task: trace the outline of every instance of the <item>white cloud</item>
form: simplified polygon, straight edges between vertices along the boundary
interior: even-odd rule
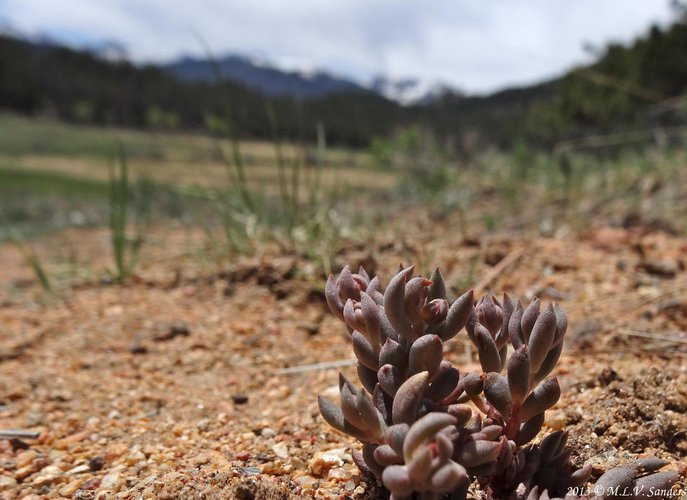
[[[0,17],[20,31],[87,40],[115,40],[123,42],[136,61],[164,61],[186,54],[203,54],[195,34],[200,33],[217,54],[235,52],[261,55],[284,62],[299,61],[362,79],[381,73],[396,77],[418,76],[426,80],[441,80],[471,91],[483,92],[514,84],[528,83],[556,75],[572,65],[588,60],[582,45],[586,42],[601,46],[610,40],[628,41],[646,30],[652,22],[666,23],[671,17],[668,1],[626,0],[490,0],[339,0],[261,0],[253,2],[236,0],[0,0]]]

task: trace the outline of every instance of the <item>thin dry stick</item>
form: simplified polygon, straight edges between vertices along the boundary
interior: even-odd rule
[[[0,429],[0,439],[8,439],[6,440],[15,439],[36,439],[40,436],[40,432],[29,431],[25,430],[4,430]]]
[[[491,283],[495,279],[508,267],[518,261],[523,253],[523,249],[518,249],[511,252],[494,266],[478,284],[474,288],[475,295],[478,295],[486,289]]]
[[[301,373],[311,371],[324,370],[357,365],[357,359],[345,359],[347,360],[342,360],[318,363],[305,365],[301,365],[282,369],[275,372],[278,375]]]
[[[629,330],[620,330],[618,334],[629,336],[645,338],[656,340],[668,341],[669,342],[687,344],[687,338],[683,338],[666,335],[659,335],[646,332],[642,332]]]

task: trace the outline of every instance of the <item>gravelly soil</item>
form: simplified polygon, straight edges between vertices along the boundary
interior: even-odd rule
[[[42,299],[28,269],[11,246],[0,247],[2,293],[0,303],[0,429],[17,428],[40,431],[38,440],[0,440],[0,498],[300,498],[373,498],[380,494],[374,482],[361,476],[350,458],[355,441],[329,428],[318,415],[316,394],[336,394],[337,370],[306,370],[286,374],[279,370],[320,362],[352,359],[344,328],[327,313],[322,294],[323,279],[299,256],[277,255],[235,260],[223,273],[207,271],[185,255],[181,237],[167,235],[145,255],[139,277],[122,286],[88,282],[63,291],[61,298]],[[388,277],[400,260],[440,266],[454,292],[482,279],[495,264],[515,250],[523,255],[485,287],[489,290],[512,293],[528,301],[534,295],[559,301],[569,313],[571,327],[566,349],[557,370],[564,394],[547,418],[546,429],[568,428],[576,463],[594,462],[596,474],[639,455],[654,454],[672,461],[671,469],[687,468],[687,273],[685,269],[686,239],[639,227],[629,230],[600,227],[581,234],[570,233],[556,238],[500,236],[466,239],[431,230],[420,233],[411,245],[382,236],[371,246],[353,246],[338,257],[338,264],[365,262],[370,270]],[[78,240],[81,253],[106,258],[103,233],[83,232],[68,235]],[[462,335],[450,343],[446,356],[463,369],[477,369]],[[344,373],[354,376],[354,368],[343,366]]]

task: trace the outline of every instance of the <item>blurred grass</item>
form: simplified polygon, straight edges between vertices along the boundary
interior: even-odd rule
[[[176,133],[160,133],[120,129],[111,129],[67,124],[46,118],[32,119],[10,114],[0,114],[0,167],[23,171],[39,172],[40,177],[49,174],[70,175],[81,179],[107,182],[107,161],[115,152],[115,145],[119,140],[125,145],[133,176],[142,175],[156,183],[181,187],[216,188],[227,183],[226,167],[216,149],[216,143],[210,136]],[[353,188],[387,188],[395,184],[397,177],[394,173],[381,171],[366,152],[335,148],[327,150],[322,159],[321,182],[324,188],[344,184]],[[248,187],[263,189],[268,196],[279,192],[279,181],[277,173],[278,160],[274,153],[274,145],[268,141],[240,141]],[[291,159],[303,153],[298,146],[290,143],[282,143],[283,158]],[[305,149],[305,162],[316,162],[317,152],[313,149]]]

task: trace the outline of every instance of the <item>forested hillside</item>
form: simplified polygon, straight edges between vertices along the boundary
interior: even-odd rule
[[[329,142],[364,147],[376,136],[383,136],[402,126],[418,124],[434,131],[445,143],[461,145],[469,138],[474,143],[506,147],[524,141],[534,146],[550,147],[562,139],[622,130],[684,124],[684,102],[680,99],[687,87],[687,25],[676,23],[666,28],[654,27],[645,35],[628,46],[613,44],[598,51],[597,62],[589,66],[576,68],[556,80],[520,89],[510,89],[486,96],[446,96],[424,105],[405,107],[373,93],[337,93],[317,98],[269,97],[233,81],[211,83],[179,80],[158,68],[104,60],[91,53],[0,36],[0,104],[2,108],[29,114],[48,114],[67,121],[158,129],[213,130],[224,132],[232,128],[241,137],[272,138],[276,130],[269,117],[273,110],[279,135],[312,142],[317,122],[324,124]]]

